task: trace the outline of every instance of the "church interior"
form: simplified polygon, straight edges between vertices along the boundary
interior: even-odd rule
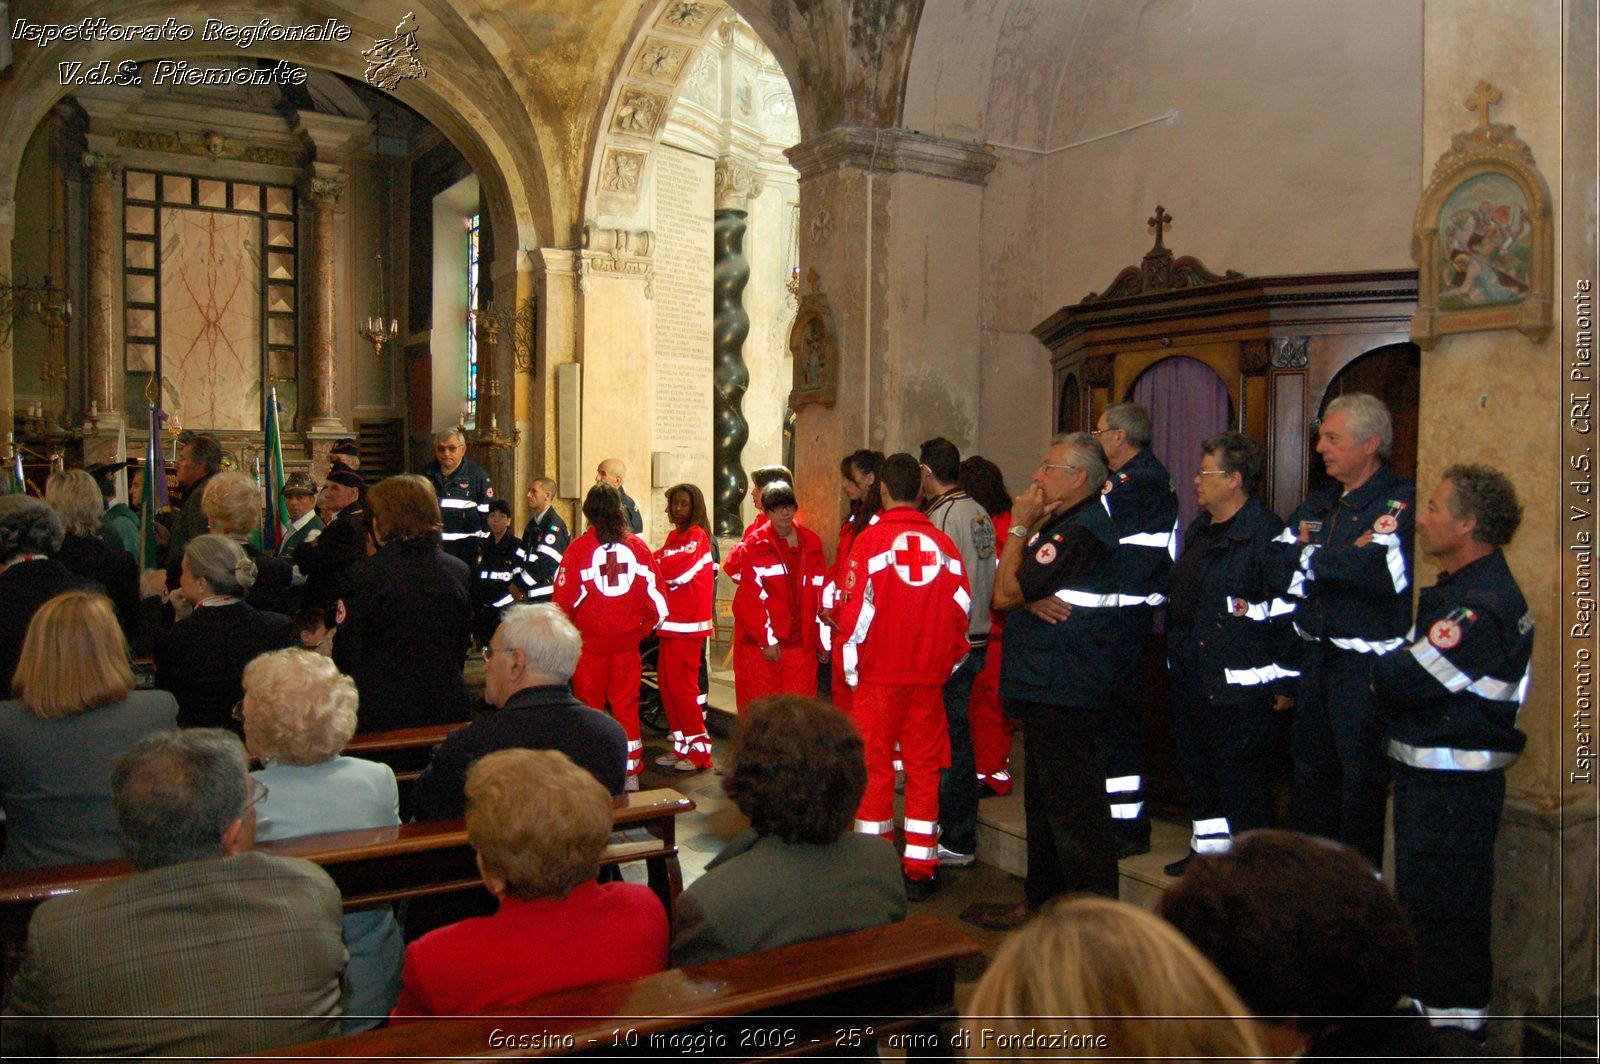
[[[1494,1013],[1531,1018],[1594,1008],[1597,790],[1572,772],[1562,563],[1569,294],[1596,264],[1595,98],[1571,80],[1593,60],[1597,16],[1589,5],[1546,0],[418,0],[414,4],[11,0],[0,22],[193,25],[189,40],[0,40],[0,417],[29,482],[42,486],[53,462],[84,466],[145,454],[153,430],[170,460],[181,430],[216,433],[232,466],[259,475],[268,458],[267,409],[275,398],[287,469],[323,476],[334,441],[354,437],[368,478],[418,470],[432,458],[434,433],[457,425],[523,527],[529,482],[554,477],[557,508],[573,526],[598,462],[621,458],[652,546],[670,529],[662,490],[685,480],[704,490],[718,536],[735,540],[753,516],[747,473],[772,462],[793,468],[801,513],[832,554],[840,514],[838,460],[859,447],[908,452],[935,435],[995,461],[1018,492],[1056,432],[1090,430],[1106,405],[1132,399],[1152,408],[1157,456],[1187,475],[1203,438],[1237,428],[1267,452],[1261,498],[1281,516],[1328,482],[1314,448],[1319,411],[1349,391],[1379,395],[1395,414],[1394,466],[1425,494],[1452,462],[1486,462],[1510,473],[1527,514],[1506,555],[1531,604],[1539,637],[1496,852]],[[1419,207],[1452,137],[1495,124],[1513,127],[1546,185],[1546,325],[1420,334],[1418,308],[1435,295],[1415,258]],[[342,40],[204,40],[205,21],[349,28]],[[1154,803],[1183,819],[1168,737],[1153,755]],[[1164,735],[1162,656],[1153,642],[1146,665],[1147,729]],[[192,84],[161,62],[235,72],[225,84]],[[1435,580],[1419,552],[1415,584]]]

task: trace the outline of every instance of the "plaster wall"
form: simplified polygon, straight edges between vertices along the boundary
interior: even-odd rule
[[[462,220],[478,210],[479,190],[477,177],[470,175],[433,198],[433,271],[430,346],[432,366],[432,431],[437,432],[461,422],[466,395],[466,315],[468,308],[465,275],[468,235]],[[480,267],[486,271],[488,262]]]
[[[588,269],[575,321],[579,336],[578,359],[583,366],[579,480],[575,492],[580,508],[601,460],[620,458],[627,468],[625,488],[638,505],[647,530],[660,503],[650,488],[651,433],[644,431],[654,420],[652,331],[653,313],[642,279]],[[563,492],[572,488],[562,483]]]
[[[1202,4],[1154,0],[1148,3],[1065,5],[1033,32],[1063,49],[1051,63],[1063,76],[1049,86],[1032,76],[1032,98],[996,95],[984,129],[1017,129],[1013,113],[1021,105],[1046,110],[1052,115],[1040,140],[1022,146],[1048,150],[1114,134],[1049,156],[998,147],[999,165],[985,188],[983,258],[985,352],[1020,352],[1029,329],[1058,308],[1104,288],[1122,267],[1136,263],[1153,242],[1147,220],[1158,202],[1175,218],[1165,241],[1179,255],[1195,255],[1213,270],[1235,269],[1251,275],[1407,267],[1411,217],[1421,185],[1422,12],[1420,0],[1336,0],[1313,4],[1247,0]],[[1047,353],[1037,345],[1033,366],[983,379],[982,410],[1029,410],[1050,386]],[[1017,461],[1036,452],[1050,425],[1044,420],[1027,448],[1011,442],[1015,421],[984,421],[978,428],[979,449]],[[1002,52],[1028,49],[1029,36],[1003,38]],[[1176,109],[1176,121],[1126,129]]]

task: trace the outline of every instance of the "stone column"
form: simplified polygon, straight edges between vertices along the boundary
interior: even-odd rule
[[[344,175],[310,177],[306,190],[313,209],[311,244],[313,257],[310,289],[311,335],[308,388],[302,392],[302,408],[306,415],[305,428],[310,432],[343,432],[345,428],[337,412],[337,355],[335,337],[335,208],[346,187]]]
[[[87,231],[86,355],[87,397],[103,416],[120,410],[122,403],[122,363],[117,350],[117,319],[122,303],[118,283],[118,246],[120,242],[116,224],[116,179],[122,168],[121,159],[107,154],[86,151],[82,157],[83,169],[88,180]]]
[[[749,265],[742,248],[750,199],[760,195],[764,178],[748,161],[727,155],[717,161],[714,172],[714,198],[713,376],[714,398],[713,431],[714,456],[713,489],[714,530],[718,536],[737,537],[743,530],[741,507],[747,484],[740,456],[750,433],[741,409],[742,398],[749,385],[749,373],[743,359],[743,345],[749,330],[749,319],[743,307],[742,296],[749,279]]]
[[[13,430],[16,407],[13,375],[14,371],[12,329],[0,327],[0,459],[6,456],[6,439]],[[12,251],[14,228],[15,205],[8,189],[0,192],[0,278],[10,278],[12,273]]]

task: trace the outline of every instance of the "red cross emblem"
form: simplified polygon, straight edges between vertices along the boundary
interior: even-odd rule
[[[1441,650],[1448,650],[1455,647],[1460,643],[1462,636],[1461,626],[1453,620],[1447,618],[1434,623],[1430,628],[1428,635],[1429,642]]]
[[[1376,519],[1372,527],[1373,532],[1386,535],[1396,531],[1398,527],[1398,520],[1391,514],[1385,513]]]
[[[892,560],[897,575],[905,582],[913,586],[921,586],[931,582],[939,570],[939,555],[932,542],[922,535],[912,532],[901,533],[894,542]]]
[[[621,556],[621,551],[614,547],[601,546],[595,551],[591,561],[596,589],[603,595],[609,597],[618,597],[627,593],[634,579],[633,567]]]
[[[1244,617],[1248,612],[1248,603],[1244,598],[1235,597],[1231,599],[1230,606],[1232,615],[1236,617]]]

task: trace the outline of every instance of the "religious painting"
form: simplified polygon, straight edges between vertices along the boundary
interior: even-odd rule
[[[789,346],[793,361],[792,387],[789,402],[791,410],[816,401],[830,405],[837,399],[838,353],[837,335],[828,298],[818,290],[818,273],[812,268],[806,277],[813,291],[801,297],[799,309],[789,334]]]
[[[1549,333],[1552,322],[1553,241],[1549,193],[1528,147],[1515,134],[1513,126],[1488,121],[1488,106],[1501,98],[1497,89],[1482,83],[1466,105],[1480,114],[1478,127],[1454,136],[1451,148],[1439,158],[1415,216],[1412,255],[1418,267],[1418,310],[1413,319],[1412,337],[1421,348],[1430,349],[1443,334],[1515,328],[1537,342]]]
[[[211,429],[260,431],[261,427],[262,288],[258,221],[249,215],[192,209],[162,209],[161,220],[160,323],[163,373],[178,401],[167,409],[183,423]]]
[[[1484,173],[1461,183],[1446,199],[1438,223],[1441,235],[1435,267],[1438,272],[1440,310],[1460,310],[1479,306],[1520,303],[1530,292],[1532,229],[1526,197],[1515,182],[1501,173]]]

